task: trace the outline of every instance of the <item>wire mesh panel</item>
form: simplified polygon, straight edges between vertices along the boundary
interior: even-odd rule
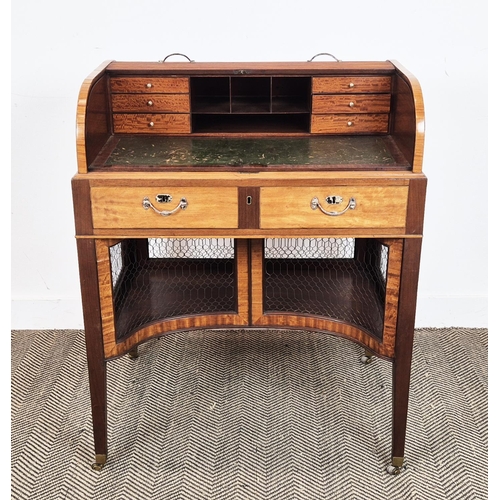
[[[199,258],[203,259],[210,258],[217,258],[234,259],[234,240],[227,238],[181,238],[177,239],[155,238],[148,239],[148,254],[150,258]]]
[[[112,284],[114,288],[117,287],[118,282],[122,276],[123,270],[123,265],[122,244],[118,243],[110,247],[109,251],[110,255],[111,274],[112,278]]]
[[[113,291],[113,301],[115,321],[115,328],[117,340],[126,336],[143,326],[159,320],[188,315],[232,312],[236,311],[237,292],[234,241],[230,239],[205,239],[187,238],[181,239],[154,238],[124,240],[110,247],[109,252]]]
[[[389,247],[374,239],[332,238],[313,238],[309,239],[266,239],[264,247],[264,313],[288,312],[303,315],[317,315],[353,324],[366,330],[382,341],[383,335]]]

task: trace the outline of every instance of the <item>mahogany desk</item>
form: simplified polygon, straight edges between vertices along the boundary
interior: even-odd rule
[[[137,345],[154,337],[187,329],[242,328],[282,328],[310,330],[346,337],[366,348],[362,361],[369,362],[374,354],[393,363],[393,402],[392,457],[387,471],[398,474],[403,467],[409,387],[426,184],[422,169],[424,118],[422,94],[417,80],[396,62],[203,63],[166,61],[160,62],[106,62],[83,82],[77,108],[78,173],[72,179],[77,242],[91,395],[96,459],[94,468],[101,470],[107,455],[106,392],[106,361],[125,354],[137,355]]]

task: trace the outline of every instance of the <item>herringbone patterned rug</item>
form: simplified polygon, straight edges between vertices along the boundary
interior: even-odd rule
[[[358,362],[363,349],[345,339],[299,331],[217,331],[181,333],[149,342],[139,348],[140,356],[136,361],[125,357],[108,363],[109,461],[100,473],[91,469],[93,454],[89,394],[82,331],[15,331],[12,340],[12,498],[16,500],[74,499],[78,500],[233,499],[390,500],[487,499],[487,329],[421,329],[416,332],[407,441],[407,470],[399,476],[389,476],[384,469],[390,459],[391,403],[391,364],[379,359],[366,366]]]

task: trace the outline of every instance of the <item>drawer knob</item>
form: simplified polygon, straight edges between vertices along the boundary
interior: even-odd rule
[[[352,88],[356,85],[352,82],[349,83],[349,88]]]
[[[147,103],[148,106],[153,106],[153,101],[152,100],[148,100]]]
[[[154,122],[152,121],[150,122],[149,122],[148,126],[150,127],[154,127]]]
[[[314,197],[311,201],[310,205],[312,210],[320,209],[320,211],[326,215],[331,216],[339,216],[345,214],[349,210],[354,210],[357,204],[355,198],[351,197],[347,205],[343,210],[339,211],[328,211],[323,208],[320,203],[318,198]],[[337,198],[341,199],[341,197],[334,196],[336,197],[328,197],[331,198]]]
[[[181,198],[178,205],[173,210],[169,211],[164,210],[162,211],[157,209],[151,202],[148,197],[144,197],[142,203],[144,210],[152,209],[156,214],[166,217],[174,214],[178,211],[182,209],[183,210],[187,209],[188,203],[186,198]]]
[[[152,83],[147,83],[146,86],[146,88],[150,89],[151,87],[152,89]]]
[[[347,124],[348,128],[349,127],[353,126],[353,122],[352,121],[348,121]]]
[[[355,104],[352,100],[349,104],[349,107],[353,108],[355,105]]]

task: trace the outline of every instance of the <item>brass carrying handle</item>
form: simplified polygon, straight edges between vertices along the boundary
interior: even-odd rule
[[[309,60],[306,62],[312,62],[316,57],[323,56],[327,56],[331,57],[337,62],[341,62],[340,60],[333,55],[329,53],[323,52],[315,55]]]
[[[177,211],[186,209],[188,205],[187,198],[181,198],[179,204],[173,210],[169,211],[166,210],[162,211],[158,210],[151,202],[148,197],[144,197],[142,204],[144,210],[148,210],[150,208],[156,213],[162,216],[169,216],[175,214]]]
[[[357,204],[355,198],[351,197],[347,205],[343,210],[339,211],[328,211],[323,208],[320,203],[318,198],[314,197],[311,201],[310,205],[312,210],[319,208],[322,213],[329,216],[339,216],[345,214],[349,210],[354,210]]]
[[[166,62],[166,61],[169,57],[176,56],[180,56],[186,58],[190,63],[195,61],[191,59],[187,56],[185,54],[179,53],[172,53],[168,55],[160,62]]]

